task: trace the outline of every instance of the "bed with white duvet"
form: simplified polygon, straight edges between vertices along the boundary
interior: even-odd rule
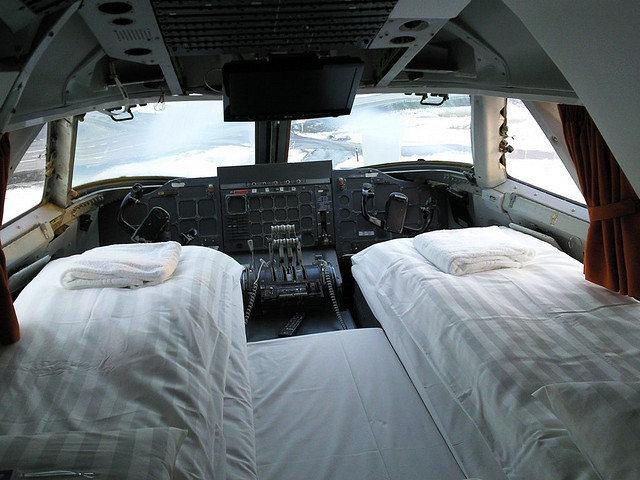
[[[375,245],[354,256],[352,271],[366,301],[382,327],[469,477],[522,479],[555,479],[640,478],[640,383],[640,303],[585,281],[581,264],[543,241],[509,229],[493,227],[507,243],[513,242],[534,254],[512,268],[491,267],[484,271],[449,273],[447,264],[429,256],[419,239],[398,239]],[[489,465],[494,461],[500,466],[500,474]]]
[[[256,478],[253,422],[240,285],[241,266],[229,257],[210,248],[182,246],[174,273],[159,283],[137,288],[64,288],[62,279],[78,256],[54,260],[23,290],[15,304],[21,327],[22,341],[0,350],[0,399],[0,469],[14,468],[26,472],[66,471],[95,474],[96,478],[195,479]]]

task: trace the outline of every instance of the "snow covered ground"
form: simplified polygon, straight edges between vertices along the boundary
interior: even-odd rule
[[[4,207],[4,213],[2,219],[3,224],[36,206],[41,202],[43,194],[43,185],[32,185],[9,188],[6,193]]]

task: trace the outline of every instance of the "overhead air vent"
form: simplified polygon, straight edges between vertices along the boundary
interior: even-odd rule
[[[225,0],[218,2],[207,0],[151,0],[159,26],[170,54],[176,56],[191,55],[253,53],[261,54],[278,53],[295,53],[327,50],[346,47],[367,48],[385,23],[397,0],[323,0],[310,2],[306,0]]]
[[[126,42],[147,41],[149,42],[153,40],[153,37],[150,29],[123,29],[115,30],[116,37],[121,41]]]

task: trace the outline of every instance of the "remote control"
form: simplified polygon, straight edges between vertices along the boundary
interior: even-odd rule
[[[292,336],[304,318],[305,314],[301,312],[296,312],[289,320],[279,333],[279,337],[288,337]]]

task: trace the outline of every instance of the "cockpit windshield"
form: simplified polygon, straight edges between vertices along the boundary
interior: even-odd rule
[[[255,160],[255,128],[253,123],[223,123],[222,101],[198,101],[194,102],[171,102],[135,108],[133,121],[115,122],[100,112],[89,112],[79,124],[73,176],[73,186],[123,177],[155,176],[172,177],[192,177],[215,176],[219,166],[252,164]],[[433,161],[453,161],[471,164],[470,109],[469,95],[454,95],[441,106],[420,106],[420,97],[398,94],[358,95],[350,116],[292,121],[288,162],[331,160],[334,168],[350,168],[421,159]]]
[[[470,99],[468,95],[453,95],[440,106],[421,106],[419,96],[401,94],[374,94],[357,96],[350,116],[293,121],[288,162],[320,160],[332,160],[334,169],[360,167],[422,159],[432,161],[472,163],[470,130],[471,118]]]
[[[190,102],[170,102],[139,107],[134,110],[134,119],[126,122],[115,122],[108,116],[98,112],[89,112],[79,124],[73,175],[73,186],[122,177],[160,176],[167,177],[187,177],[216,176],[217,166],[253,164],[255,156],[254,123],[223,123],[222,101],[194,101]]]

